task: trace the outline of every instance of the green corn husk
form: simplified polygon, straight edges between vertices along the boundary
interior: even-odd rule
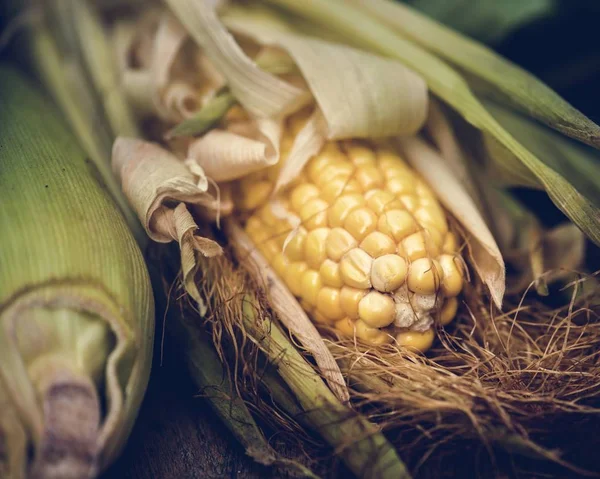
[[[8,453],[0,457],[1,477],[22,478],[26,469],[32,477],[91,478],[113,461],[122,448],[131,430],[149,378],[154,329],[154,304],[148,273],[142,256],[122,216],[98,180],[96,171],[51,104],[39,94],[28,80],[11,67],[1,66],[0,71],[0,235],[0,416],[0,441]],[[29,446],[33,452],[30,464],[24,464]]]

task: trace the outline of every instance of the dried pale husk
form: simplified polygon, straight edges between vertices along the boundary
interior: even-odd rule
[[[154,304],[148,273],[142,256],[123,218],[97,179],[92,164],[85,162],[86,156],[50,104],[16,71],[2,66],[0,94],[2,131],[2,161],[0,215],[2,238],[0,278],[0,384],[3,400],[12,403],[8,409],[2,408],[3,424],[5,412],[13,408],[15,424],[4,439],[10,441],[8,448],[16,478],[25,468],[27,455],[19,429],[23,430],[33,451],[30,473],[39,477],[88,477],[96,474],[113,461],[122,448],[134,422],[149,376],[154,329]]]

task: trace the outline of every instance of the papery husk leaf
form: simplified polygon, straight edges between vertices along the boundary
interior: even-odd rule
[[[195,177],[188,168],[171,153],[157,145],[143,140],[119,137],[114,143],[112,161],[115,174],[120,180],[125,194],[133,206],[149,237],[155,241],[165,243],[175,240],[179,243],[181,250],[181,261],[183,276],[183,283],[187,291],[198,304],[201,312],[205,312],[205,306],[195,283],[195,274],[198,268],[196,252],[211,257],[223,253],[221,248],[215,241],[195,236],[197,225],[186,205],[201,205],[208,209],[218,210],[219,203],[208,192],[208,181],[205,176]]]
[[[233,94],[250,114],[257,117],[278,118],[298,108],[306,99],[305,92],[298,88],[262,70],[249,59],[232,37],[218,20],[213,5],[205,0],[200,1],[188,0],[166,0],[168,5],[194,39],[204,50],[219,72],[224,75]]]
[[[471,91],[466,81],[453,69],[441,60],[384,25],[378,20],[365,16],[363,11],[339,0],[307,0],[300,2],[289,0],[268,0],[268,2],[281,6],[295,13],[310,19],[327,29],[331,29],[343,35],[355,44],[359,44],[368,50],[400,60],[408,67],[421,74],[432,91],[455,109],[470,123],[484,132],[491,139],[514,155],[530,172],[530,178],[544,187],[555,204],[597,244],[600,244],[600,215],[597,209],[560,175],[548,167],[498,123]]]
[[[294,297],[268,263],[239,225],[234,220],[230,219],[225,222],[225,231],[239,259],[259,284],[264,284],[272,306],[281,321],[298,339],[314,358],[322,374],[335,396],[344,403],[349,402],[349,394],[343,377],[338,366],[313,323]]]
[[[596,147],[600,148],[600,127],[568,103],[551,89],[531,74],[479,43],[421,14],[409,6],[388,0],[344,0],[358,7],[365,13],[394,29],[395,32],[451,63],[462,70],[477,78],[478,84],[484,87],[487,93],[499,100],[503,104],[510,105],[525,114],[533,117],[564,134]]]
[[[16,71],[3,67],[0,77],[0,120],[2,124],[2,156],[0,180],[0,229],[2,236],[0,289],[0,384],[7,392],[34,450],[32,475],[56,473],[59,478],[83,469],[87,476],[96,474],[115,459],[131,430],[149,377],[154,331],[154,305],[148,273],[142,256],[122,216],[101,184],[91,163],[85,161],[86,155],[52,106]]]
[[[471,197],[467,194],[463,187],[443,158],[423,140],[417,137],[399,139],[398,144],[407,161],[412,165],[435,191],[440,201],[453,215],[465,229],[468,233],[467,241],[470,252],[473,257],[473,265],[481,279],[488,287],[492,297],[497,306],[501,307],[505,289],[505,267],[503,258],[494,239]]]

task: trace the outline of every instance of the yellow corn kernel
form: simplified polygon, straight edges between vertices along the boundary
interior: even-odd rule
[[[442,273],[440,265],[437,261],[426,258],[420,258],[410,264],[407,282],[409,289],[415,293],[424,294],[434,294],[440,286]]]
[[[365,237],[360,244],[360,248],[367,252],[371,257],[376,258],[388,254],[392,254],[396,252],[397,247],[390,237],[378,231],[374,231]]]
[[[307,233],[304,228],[300,228],[292,233],[294,234],[285,246],[284,254],[292,261],[300,261],[304,260],[305,254],[305,244]]]
[[[361,207],[363,208],[358,208],[350,212],[344,220],[344,228],[355,238],[359,241],[375,230],[377,226],[377,217],[369,208]]]
[[[376,328],[382,328],[388,326],[394,321],[395,313],[395,304],[393,299],[389,296],[375,291],[371,291],[362,298],[359,304],[359,315],[360,319],[370,326]]]
[[[386,189],[395,195],[410,196],[415,192],[414,177],[411,175],[401,174],[403,175],[394,176],[388,179],[386,185]]]
[[[340,263],[340,271],[345,284],[349,286],[361,289],[367,289],[371,287],[370,276],[371,265],[373,260],[366,252],[358,248],[354,248],[344,255]]]
[[[313,182],[319,187],[323,187],[333,180],[337,180],[348,181],[352,176],[355,170],[354,166],[346,161],[338,161],[328,165],[320,174],[313,178]]]
[[[255,238],[260,235],[261,232],[264,232],[265,228],[262,222],[258,216],[251,216],[246,223],[245,228],[246,233],[248,234],[253,241],[255,241]]]
[[[436,229],[442,234],[446,233],[448,229],[446,218],[442,210],[436,205],[430,205],[426,207],[418,207],[414,213],[415,217],[420,224],[424,226],[425,224],[433,226]]]
[[[349,214],[354,210],[364,205],[365,201],[363,195],[359,194],[345,194],[337,199],[328,210],[327,214],[329,225],[332,227],[339,227],[343,226],[344,221]]]
[[[316,310],[327,318],[333,320],[337,320],[342,319],[345,315],[341,307],[340,300],[340,289],[328,287],[324,287],[318,292],[317,299]]]
[[[291,292],[296,296],[301,296],[302,292],[302,280],[304,273],[309,269],[305,262],[292,262],[287,269],[284,276],[286,284]]]
[[[362,320],[357,320],[355,324],[356,336],[364,342],[368,344],[373,346],[377,346],[385,344],[391,342],[393,338],[388,334],[378,328],[374,328],[368,325]]]
[[[398,172],[403,175],[407,169],[406,165],[402,159],[394,152],[389,149],[385,148],[379,148],[377,152],[377,160],[380,168],[386,172]]]
[[[257,247],[263,256],[270,262],[274,258],[281,252],[281,248],[279,244],[274,239],[271,239],[260,242],[256,242]]]
[[[306,171],[310,180],[314,183],[316,178],[324,171],[334,162],[338,160],[336,156],[322,152],[309,161],[306,167]]]
[[[334,261],[339,262],[344,254],[357,246],[357,242],[352,235],[342,228],[333,228],[328,237],[326,246],[327,256]]]
[[[296,213],[300,213],[302,208],[308,200],[319,197],[319,189],[315,185],[308,183],[304,183],[295,187],[292,191],[290,195],[290,199],[292,208]]]
[[[375,214],[380,215],[386,211],[394,209],[403,209],[403,204],[391,193],[383,190],[375,189],[365,194],[365,198],[367,198],[367,205]]]
[[[383,292],[389,292],[397,290],[403,284],[406,279],[408,267],[405,260],[401,257],[395,254],[388,254],[375,259],[373,262],[371,272],[371,281],[373,288]]]
[[[309,270],[304,272],[302,276],[301,291],[301,298],[307,303],[312,306],[315,306],[317,302],[317,297],[319,292],[323,286],[322,281],[320,275],[317,271]]]
[[[411,331],[403,332],[397,335],[396,340],[399,345],[408,349],[409,349],[424,353],[432,346],[434,339],[434,330],[431,328],[423,332]]]
[[[319,228],[309,232],[307,235],[304,246],[304,256],[307,263],[311,268],[318,271],[321,265],[326,260],[326,247],[327,241],[330,231],[328,228]]]
[[[372,166],[376,166],[376,156],[372,149],[367,146],[360,145],[358,142],[353,142],[346,147],[347,154],[350,160],[354,165],[358,167],[367,165]]]
[[[345,286],[340,289],[340,300],[341,306],[346,315],[352,319],[359,319],[359,302],[366,294],[365,290],[358,289]]]
[[[451,254],[456,253],[458,249],[458,245],[456,237],[452,232],[448,232],[444,238],[443,245],[442,249],[444,253]]]
[[[352,338],[355,333],[355,322],[347,317],[343,319],[335,322],[335,328],[344,336]]]
[[[354,194],[359,193],[360,195],[362,191],[357,181],[352,179],[346,180],[337,178],[323,186],[320,193],[321,198],[326,201],[331,205],[339,198],[343,195],[348,194]]]
[[[268,181],[260,181],[252,184],[248,187],[243,189],[245,190],[240,203],[239,206],[243,209],[249,210],[254,209],[263,204],[268,198],[272,190],[272,183]]]
[[[368,191],[375,188],[379,188],[383,187],[385,180],[382,174],[376,166],[364,165],[357,169],[355,173],[354,177],[360,185],[363,191]]]
[[[273,258],[271,265],[274,270],[280,278],[285,278],[285,274],[288,267],[290,263],[288,259],[279,251]]]
[[[423,228],[422,232],[424,236],[425,240],[426,248],[429,254],[430,255],[435,254],[437,257],[443,244],[443,237],[441,233],[434,227],[430,225],[426,224],[420,224]]]
[[[339,264],[327,258],[322,264],[319,272],[321,276],[323,284],[327,285],[332,287],[341,288],[344,284],[341,276]]]
[[[438,259],[442,272],[442,281],[441,285],[444,295],[448,297],[453,297],[459,294],[463,285],[463,277],[460,265],[457,258],[452,255],[443,254]]]
[[[309,200],[301,207],[299,215],[304,227],[310,230],[327,226],[327,211],[329,206],[325,201],[318,198],[314,198]]]
[[[440,312],[440,324],[445,326],[449,324],[453,320],[456,315],[458,307],[458,298],[454,297],[447,298]]]
[[[402,246],[407,258],[413,261],[428,256],[435,256],[433,255],[428,255],[428,252],[423,232],[419,231],[408,236],[401,242]]]
[[[407,236],[413,233],[417,230],[417,224],[411,215],[407,212],[403,210],[390,210],[381,215],[378,221],[378,230],[383,233],[392,237],[395,241],[399,242]]]
[[[316,309],[314,309],[311,313],[311,315],[315,321],[315,322],[326,325],[331,325],[332,321]]]
[[[257,211],[258,215],[262,221],[267,227],[271,228],[279,224],[282,220],[274,214],[271,203],[267,203]]]
[[[408,194],[400,196],[399,200],[402,204],[404,208],[405,208],[412,213],[419,207],[419,200],[415,196]]]

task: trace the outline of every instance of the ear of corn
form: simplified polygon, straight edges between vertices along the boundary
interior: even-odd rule
[[[388,343],[395,339],[400,345],[423,351],[430,347],[435,337],[431,325],[437,316],[442,325],[449,323],[455,315],[463,281],[463,269],[456,235],[450,230],[446,215],[429,187],[400,157],[390,145],[374,146],[364,141],[329,142],[290,187],[273,200],[269,200],[276,170],[256,173],[240,180],[239,206],[252,211],[245,227],[247,233],[315,322],[333,327],[343,336],[355,336],[372,345]],[[297,116],[282,143],[283,157],[297,129]]]
[[[0,193],[0,389],[0,401],[9,402],[0,415],[0,441],[5,441],[11,458],[28,457],[22,448],[32,447],[33,454],[29,472],[37,477],[89,477],[110,463],[122,447],[131,429],[148,380],[152,350],[154,304],[148,274],[141,254],[122,216],[98,180],[96,171],[49,103],[15,70],[2,65],[0,69]],[[9,476],[19,477],[25,466],[15,459]],[[13,424],[9,429],[2,417],[9,408],[14,409]],[[25,431],[27,444],[19,443],[18,429]]]

